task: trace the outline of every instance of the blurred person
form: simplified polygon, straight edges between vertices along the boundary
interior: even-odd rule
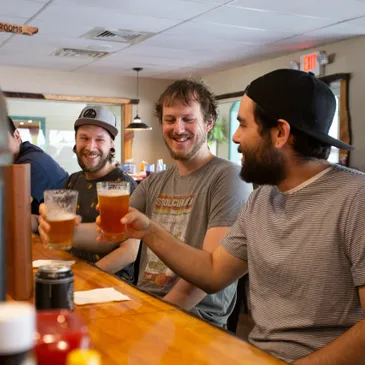
[[[37,217],[39,213],[39,207],[43,200],[43,194],[45,190],[56,189],[62,188],[68,177],[68,173],[51,157],[40,148],[27,141],[26,142],[22,142],[19,131],[17,130],[13,121],[9,116],[8,119],[8,125],[9,129],[8,134],[8,142],[9,148],[14,157],[14,164],[30,164],[31,178],[31,200],[32,222],[32,231],[36,233],[38,226],[38,221]]]

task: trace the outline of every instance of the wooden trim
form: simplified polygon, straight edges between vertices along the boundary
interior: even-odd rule
[[[351,73],[336,73],[338,74],[327,75],[329,76],[320,77],[320,79],[328,85],[335,82],[340,82],[340,94],[339,117],[339,139],[347,144],[351,144],[351,121],[349,109],[349,82],[351,77]],[[339,150],[339,163],[348,167],[350,163],[350,151],[344,150]]]
[[[45,98],[43,94],[37,93],[31,93],[19,92],[5,91],[3,92],[6,98],[13,98],[28,99],[45,100]]]
[[[114,104],[121,105],[130,103],[130,99],[124,98],[103,97],[85,96],[70,96],[66,95],[50,94],[44,94],[46,100],[61,101],[78,102],[93,103]]]
[[[338,73],[336,74],[329,75],[327,76],[319,77],[320,81],[321,80],[327,84],[329,84],[333,82],[344,80],[349,81],[351,73]]]
[[[45,94],[35,93],[19,92],[15,92],[5,91],[4,93],[5,97],[11,98],[30,99],[44,100],[61,101],[75,102],[96,103],[111,104],[122,105],[131,103],[134,104],[138,104],[139,100],[126,98],[112,97],[87,96],[80,96],[57,94]]]
[[[351,144],[351,123],[349,109],[349,102],[348,104],[349,95],[348,91],[349,83],[348,79],[342,79],[340,82],[340,104],[339,108],[340,108],[339,118],[340,118],[339,135],[339,139],[346,143]],[[349,166],[350,158],[350,151],[344,150],[339,150],[339,159],[340,163],[346,166]]]
[[[132,158],[132,150],[134,134],[134,131],[129,131],[125,130],[126,126],[131,123],[133,116],[132,114],[133,112],[132,104],[127,104],[123,106],[123,133],[124,137],[123,142],[122,159],[123,163],[127,160]]]
[[[245,90],[241,91],[229,93],[218,95],[216,96],[216,100],[221,100],[234,98],[238,98],[243,96],[245,92]]]

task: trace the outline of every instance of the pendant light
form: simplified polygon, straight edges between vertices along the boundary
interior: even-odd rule
[[[143,68],[137,67],[132,69],[137,72],[137,97],[138,101],[137,108],[137,112],[135,117],[132,123],[131,123],[124,129],[127,130],[152,130],[152,127],[151,127],[144,123],[142,121],[138,114],[138,109],[139,101],[138,96],[139,98],[139,72],[143,70]]]

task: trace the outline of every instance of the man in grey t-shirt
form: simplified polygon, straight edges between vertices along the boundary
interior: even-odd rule
[[[216,292],[238,278],[249,267],[252,311],[255,327],[249,338],[255,346],[296,365],[356,365],[364,363],[365,355],[365,241],[364,234],[365,174],[343,167],[330,164],[327,160],[332,146],[350,151],[351,146],[330,136],[329,132],[336,109],[336,100],[330,88],[312,74],[293,70],[284,69],[271,72],[253,81],[242,98],[238,116],[240,124],[233,138],[243,156],[242,161],[241,178],[261,185],[250,197],[228,235],[213,253],[192,248],[171,237],[163,228],[137,211],[132,211],[121,221],[129,225],[129,236],[141,239],[176,274],[208,292]]]
[[[217,116],[215,99],[204,84],[190,80],[179,80],[168,87],[156,104],[156,113],[161,122],[164,140],[166,145],[177,164],[166,171],[152,175],[141,183],[131,197],[130,205],[160,224],[176,238],[194,247],[212,252],[220,242],[236,219],[240,209],[247,199],[252,189],[250,184],[243,183],[239,177],[239,166],[215,156],[210,152],[207,143],[207,135],[213,126]],[[180,278],[172,271],[149,249],[143,244],[139,268],[138,288],[161,297],[170,302],[194,313],[218,326],[225,326],[235,304],[236,292],[236,282],[214,295],[209,295]]]

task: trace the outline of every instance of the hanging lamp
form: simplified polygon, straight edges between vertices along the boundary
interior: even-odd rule
[[[128,125],[125,129],[126,130],[152,130],[152,127],[151,127],[144,123],[142,121],[138,114],[139,96],[139,72],[143,70],[143,68],[137,67],[132,69],[137,72],[137,97],[138,101],[137,108],[137,112],[135,117],[133,120],[133,122]]]

